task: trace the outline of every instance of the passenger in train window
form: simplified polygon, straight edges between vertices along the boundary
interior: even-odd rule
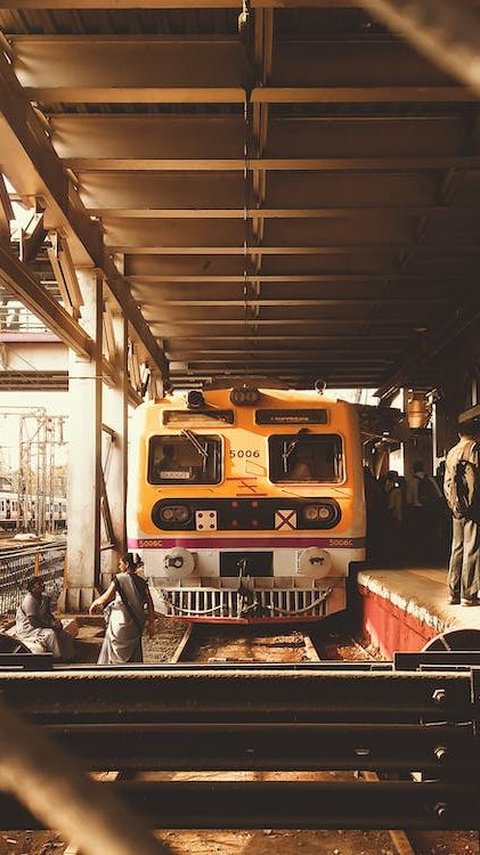
[[[306,456],[298,456],[292,463],[291,468],[289,466],[288,477],[293,480],[304,481],[313,480],[313,473],[312,460]]]
[[[444,493],[452,512],[452,541],[448,573],[449,603],[454,605],[459,603],[464,606],[478,605],[480,601],[478,597],[480,590],[480,515],[477,501],[480,491],[480,421],[477,417],[458,424],[459,441],[448,453],[446,460],[444,486]],[[471,506],[463,512],[455,510],[454,505],[459,499],[457,488],[461,463],[472,477],[471,494]],[[464,504],[470,503],[465,499]]]
[[[147,581],[137,575],[138,564],[131,553],[127,553],[120,560],[119,565],[120,569],[105,592],[91,603],[90,614],[105,606],[107,624],[105,636],[98,660],[100,665],[123,664],[131,662],[143,662],[142,637],[145,624],[147,624],[149,636],[153,636],[155,628],[155,619],[153,602],[148,587]]]
[[[27,592],[16,612],[15,636],[34,652],[45,652],[52,653],[54,658],[59,660],[68,661],[74,659],[74,640],[63,628],[62,622],[54,616],[51,610],[51,601],[49,596],[45,594],[45,585],[42,577],[34,577],[27,585]]]

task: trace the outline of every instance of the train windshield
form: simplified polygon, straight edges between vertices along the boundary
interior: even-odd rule
[[[169,436],[155,436],[150,439],[148,463],[148,481],[153,484],[171,484],[190,483],[213,484],[218,483],[221,479],[221,442],[219,436],[197,434],[190,430],[183,430],[181,435]]]
[[[315,435],[302,431],[295,433],[269,436],[269,477],[272,482],[296,481],[337,483],[342,481],[344,477],[344,470],[342,448],[342,442],[340,436],[332,434]]]

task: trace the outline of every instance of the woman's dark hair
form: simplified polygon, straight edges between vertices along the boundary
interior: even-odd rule
[[[121,557],[121,561],[125,564],[130,568],[136,568],[137,565],[133,555],[134,554],[129,552],[124,554]]]

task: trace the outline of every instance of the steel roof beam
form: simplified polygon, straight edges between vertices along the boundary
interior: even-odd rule
[[[304,327],[312,325],[321,332],[322,327],[353,326],[355,332],[359,333],[367,326],[397,329],[409,325],[413,334],[414,328],[418,326],[420,321],[418,313],[400,317],[397,312],[393,317],[388,317],[360,318],[357,314],[346,317],[327,317],[323,315],[317,318],[312,317],[304,318],[254,318],[250,319],[252,326],[295,326]],[[155,320],[150,321],[152,327],[163,330],[162,337],[169,338],[172,334],[181,335],[183,330],[187,335],[189,327],[204,326],[208,325],[213,335],[216,326],[220,327],[220,333],[223,327],[238,327],[240,332],[244,330],[244,318],[192,318],[183,318]],[[434,322],[432,318],[421,317],[422,324],[429,324]]]
[[[265,157],[247,159],[247,169],[255,171],[261,170],[287,172],[292,171],[346,172],[359,171],[377,172],[414,171],[434,171],[450,169],[468,170],[480,168],[480,155],[424,156],[397,156],[395,157],[347,157],[273,158]],[[193,158],[189,159],[167,158],[77,158],[64,158],[64,165],[74,170],[87,173],[111,171],[116,172],[159,172],[163,171],[188,173],[194,171],[241,172],[245,166],[245,159],[229,158]]]
[[[102,271],[114,296],[135,332],[149,353],[153,361],[164,374],[168,374],[168,365],[162,352],[131,297],[125,282],[110,258],[104,252],[101,230],[98,224],[91,221],[88,214],[64,171],[60,160],[52,148],[45,129],[27,100],[5,54],[0,52],[0,128],[2,168],[18,192],[23,196],[41,197],[46,205],[45,223],[50,229],[63,230],[76,265],[93,265]]]
[[[340,296],[336,298],[298,299],[285,299],[281,297],[274,299],[260,299],[254,298],[248,300],[248,307],[258,307],[274,309],[297,307],[338,306],[364,306],[385,304],[396,307],[416,305],[428,305],[432,303],[448,303],[454,301],[432,295],[426,297],[417,295],[400,298],[379,295],[374,297],[355,298]],[[147,301],[142,302],[143,309],[151,311],[157,309],[162,312],[175,308],[206,308],[210,307],[223,308],[245,308],[245,301],[240,299],[226,299],[188,299],[178,300],[166,299],[160,303],[158,301],[154,303]]]
[[[252,246],[247,249],[247,255],[284,256],[292,255],[301,256],[358,255],[393,254],[403,251],[406,245],[398,239],[394,243],[393,239],[382,244],[371,244],[347,245],[340,242],[334,245],[318,246],[286,246],[282,245],[270,246]],[[142,246],[123,243],[107,245],[110,252],[130,253],[136,256],[152,255],[157,256],[221,255],[230,256],[244,256],[244,248],[238,245],[211,246],[204,244],[200,246]],[[420,246],[419,251],[423,256],[429,252],[436,257],[440,255],[444,257],[460,255],[469,255],[475,257],[480,254],[480,244],[462,245],[451,249],[442,242]],[[388,271],[384,277],[388,279]]]
[[[50,296],[26,265],[15,257],[12,252],[4,243],[0,241],[0,283],[12,293],[37,317],[69,347],[73,349],[80,357],[92,358],[94,351],[94,343],[72,316],[68,314],[58,302]]]
[[[53,114],[49,120],[53,143],[59,156],[67,158],[186,158],[243,158],[244,126],[242,117],[221,115],[109,114]],[[360,117],[270,117],[268,124],[268,138],[263,150],[266,156],[396,156],[448,156],[462,153],[468,129],[468,118],[459,116],[396,116]]]
[[[77,173],[81,198],[87,208],[180,209],[229,208],[243,209],[245,198],[242,172],[211,172],[189,171],[187,167],[183,172],[103,172],[93,171]],[[438,183],[436,171],[404,172],[349,172],[339,177],[336,172],[271,172],[268,177],[265,207],[304,209],[322,207],[378,205],[422,205],[441,204],[437,197]],[[459,191],[466,189],[471,176],[462,173]]]
[[[445,283],[457,285],[476,284],[478,280],[477,273],[473,274],[470,280],[466,280],[464,275],[458,274],[449,275],[442,272],[428,275],[393,272],[391,273],[369,273],[359,274],[341,273],[307,274],[302,275],[294,274],[257,274],[245,277],[247,282],[263,282],[268,284],[285,283],[297,283],[357,284],[374,285],[380,283],[384,284],[386,279],[390,282],[414,283],[420,286],[426,283],[440,284]],[[201,284],[216,283],[224,285],[235,284],[242,284],[246,281],[244,276],[212,275],[172,275],[159,273],[151,275],[130,275],[126,277],[131,284],[148,284],[181,283],[186,284],[197,283]]]
[[[102,10],[141,9],[162,9],[160,10],[197,8],[220,9],[234,8],[239,10],[243,7],[241,0],[102,0],[101,6]],[[46,9],[50,11],[58,9],[99,9],[99,0],[10,0],[9,9]],[[303,7],[308,6],[319,8],[342,8],[355,6],[355,0],[288,0],[288,6],[293,8],[297,6]],[[251,0],[252,8],[285,7],[285,0]]]
[[[119,36],[59,35],[13,35],[14,68],[29,97],[47,104],[68,102],[207,103],[243,102],[245,98],[244,85],[244,48],[237,36]],[[251,97],[252,103],[318,103],[426,102],[473,101],[474,97],[471,91],[455,85],[405,44],[387,39],[353,40],[291,39],[279,40],[273,54],[268,84],[254,88]]]
[[[381,219],[394,216],[415,217],[438,215],[442,218],[478,218],[480,211],[480,204],[473,204],[469,206],[457,206],[453,208],[440,205],[396,206],[359,206],[355,208],[335,207],[303,209],[295,208],[257,208],[253,209],[229,208],[219,209],[215,208],[151,209],[89,208],[91,214],[102,218],[107,224],[111,218],[134,219],[174,219],[196,219],[244,219],[246,214],[247,219],[330,219],[334,218],[363,219]]]

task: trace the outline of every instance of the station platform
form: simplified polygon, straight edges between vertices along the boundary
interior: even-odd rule
[[[448,604],[447,568],[419,568],[372,569],[359,572],[357,579],[360,613],[360,626],[363,633],[380,651],[384,658],[391,659],[395,651],[419,652],[429,640],[452,629],[471,629],[480,630],[480,605],[472,607],[453,606]]]

